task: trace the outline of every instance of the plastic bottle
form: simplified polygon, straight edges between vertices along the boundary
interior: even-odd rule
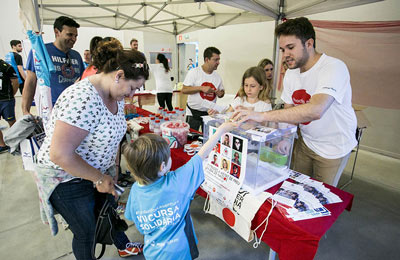
[[[170,115],[171,120],[181,120],[178,118],[177,117],[176,111],[172,111]]]
[[[155,117],[151,117],[149,123],[149,130],[153,132],[154,130]]]
[[[179,108],[180,112],[181,119],[184,123],[185,121],[185,109],[181,108],[180,110]]]
[[[175,107],[173,111],[175,111],[176,115],[176,120],[180,120],[180,108],[179,107]]]
[[[157,111],[158,114],[162,114],[163,110],[162,106],[161,108],[160,106]]]
[[[161,135],[160,122],[160,120],[155,120],[154,127],[154,134],[156,134]]]

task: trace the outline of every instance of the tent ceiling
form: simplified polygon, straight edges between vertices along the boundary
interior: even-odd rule
[[[179,34],[205,28],[213,29],[221,26],[228,25],[276,20],[279,16],[281,10],[288,18],[354,6],[382,0],[251,0],[247,1],[241,0],[218,0],[214,1],[204,0],[71,0],[67,1],[47,0],[39,0],[39,12],[44,24],[52,24],[57,16],[64,15],[74,18],[84,27],[103,27],[118,30],[130,30],[155,31],[175,34]],[[279,8],[279,3],[283,3],[283,9]]]
[[[220,3],[256,13],[269,16],[277,19],[280,15],[282,13],[284,17],[289,18],[304,16],[318,13],[346,8],[375,2],[384,1],[382,0],[252,0],[248,1],[238,0],[215,0],[214,2]],[[279,6],[283,6],[282,10]]]
[[[61,15],[72,17],[82,26],[95,27],[104,27],[119,30],[152,30],[175,34],[208,28],[212,29],[223,25],[266,21],[273,20],[273,18],[222,4],[211,2],[205,2],[197,3],[192,0],[171,0],[167,1],[153,0],[116,0],[71,0],[61,3],[59,1],[43,0],[41,5],[39,5],[39,12],[42,18],[44,24],[53,24],[55,18]]]

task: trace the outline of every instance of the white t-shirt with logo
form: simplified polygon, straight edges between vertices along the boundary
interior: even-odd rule
[[[233,109],[235,109],[239,106],[243,106],[249,108],[254,108],[252,109],[256,112],[264,112],[272,110],[272,108],[271,104],[264,101],[259,100],[259,101],[253,104],[252,104],[247,101],[247,97],[242,97],[244,98],[238,97],[236,97],[231,105]]]
[[[217,90],[224,90],[222,79],[217,73],[218,72],[214,71],[210,74],[204,72],[201,66],[199,66],[189,71],[183,83],[183,85],[191,87],[192,86],[209,86]],[[197,93],[188,95],[187,104],[193,109],[201,111],[207,111],[208,109],[202,106],[201,106],[203,99],[216,103],[217,95],[214,93],[207,94],[203,92],[199,92]],[[190,109],[187,109],[187,115],[191,115]]]
[[[300,73],[300,69],[287,70],[283,83],[284,89],[281,98],[285,103],[297,105],[308,103],[311,97],[316,94],[326,94],[334,97],[334,101],[324,114],[321,119],[303,123],[299,125],[305,143],[312,151],[321,156],[328,159],[335,159],[340,158],[348,154],[356,145],[355,133],[357,125],[357,120],[351,103],[352,93],[350,82],[350,76],[346,65],[340,60],[323,54],[314,66],[304,73]]]
[[[150,70],[153,74],[155,79],[157,93],[171,93],[173,92],[173,88],[171,80],[171,75],[170,71],[166,72],[164,67],[163,64],[159,63],[160,64],[150,64]]]

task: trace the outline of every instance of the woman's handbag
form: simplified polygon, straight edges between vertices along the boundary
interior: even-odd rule
[[[116,211],[115,204],[113,196],[108,194],[106,199],[99,214],[96,225],[95,234],[92,250],[92,255],[94,259],[100,259],[103,255],[105,251],[106,245],[110,245],[114,244],[114,240],[117,232],[123,232],[127,230],[128,226],[126,222],[120,218]],[[95,255],[96,248],[96,244],[102,244],[101,254],[97,257]]]

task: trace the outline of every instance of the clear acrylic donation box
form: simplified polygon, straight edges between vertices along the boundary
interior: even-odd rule
[[[247,141],[246,151],[241,149],[242,157],[247,159],[245,169],[241,169],[241,175],[245,175],[242,188],[256,195],[288,178],[294,139],[297,128],[295,125],[284,123],[269,122],[263,123],[246,123],[231,132],[232,135],[238,136]],[[203,133],[204,142],[208,141],[210,134],[210,128],[212,132],[227,119],[227,115],[218,114],[213,116],[207,116],[203,117],[204,122]]]

